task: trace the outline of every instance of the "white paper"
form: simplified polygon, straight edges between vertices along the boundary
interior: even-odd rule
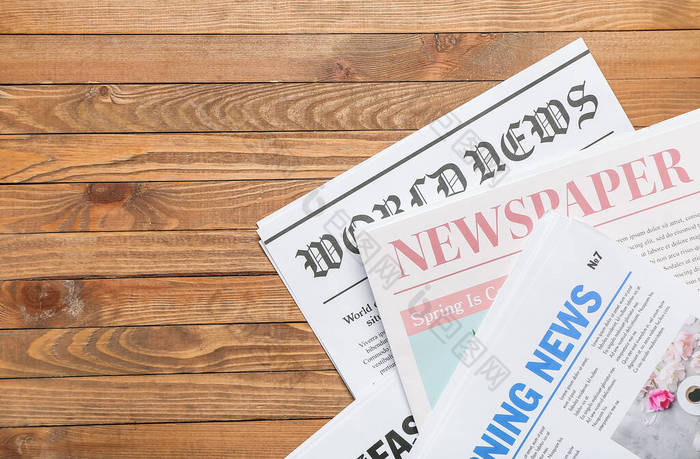
[[[397,143],[260,222],[258,231],[266,252],[352,393],[356,394],[373,381],[392,372],[395,365],[356,245],[355,234],[363,225],[479,187],[480,183],[495,185],[560,157],[561,152],[580,149],[633,129],[582,40],[578,40]],[[383,270],[386,261],[376,257],[370,264],[370,269]]]
[[[686,264],[687,255],[682,255],[683,265],[671,267],[672,261],[662,259],[678,252],[673,247],[665,248],[666,242],[654,238],[670,230],[669,242],[683,239],[675,231],[682,228],[694,235],[700,234],[700,206],[700,154],[695,138],[700,126],[698,111],[612,141],[613,149],[600,148],[594,155],[568,161],[563,165],[487,191],[480,190],[389,221],[368,226],[362,234],[380,247],[380,256],[389,257],[401,275],[386,289],[383,280],[370,271],[370,280],[406,393],[419,428],[423,425],[455,369],[459,368],[472,337],[508,274],[536,220],[558,200],[557,208],[592,224],[605,233],[660,264],[693,285],[698,283],[699,273]],[[683,246],[700,257],[700,251],[690,240]],[[413,253],[413,262],[407,255]]]
[[[422,433],[411,458],[548,458],[653,457],[696,458],[698,453],[692,445],[698,419],[681,405],[689,398],[683,388],[697,379],[692,357],[698,345],[695,333],[700,327],[696,316],[700,299],[696,291],[583,223],[550,214],[541,221],[475,338],[481,353],[460,383],[460,390],[441,400]]]
[[[395,375],[384,379],[375,387],[363,394],[289,455],[289,459],[303,458],[308,459],[407,459],[416,440],[418,432],[397,376]]]

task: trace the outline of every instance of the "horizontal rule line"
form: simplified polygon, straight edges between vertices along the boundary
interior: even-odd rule
[[[368,279],[368,277],[364,277],[343,290],[324,301],[323,300],[323,304],[326,304],[338,297],[344,293],[350,290],[361,283]]]
[[[611,135],[615,132],[614,130],[605,134],[587,145],[580,150],[584,150],[592,146]]]

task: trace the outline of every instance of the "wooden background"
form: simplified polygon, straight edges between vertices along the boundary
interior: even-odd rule
[[[700,1],[534,0],[328,1],[321,5],[305,0],[232,2],[228,1],[84,0],[4,0],[0,5],[0,457],[210,457],[271,458],[284,456],[351,401],[350,396],[261,249],[254,229],[257,220],[579,36],[583,36],[635,127],[641,127],[700,106]]]

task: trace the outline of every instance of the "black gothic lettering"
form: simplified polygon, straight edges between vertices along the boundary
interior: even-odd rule
[[[487,142],[483,141],[476,145],[475,150],[467,150],[465,153],[465,157],[471,157],[474,161],[473,170],[481,172],[481,177],[480,184],[487,180],[493,178],[496,172],[505,171],[506,165],[502,163],[500,158],[491,144]]]
[[[412,198],[410,203],[412,207],[418,207],[424,205],[426,202],[426,200],[422,193],[419,186],[425,184],[425,176],[415,180],[409,191],[412,197]]]
[[[582,114],[581,115],[578,120],[578,127],[581,128],[583,121],[594,118],[598,105],[598,101],[596,97],[590,94],[586,95],[584,92],[585,88],[585,80],[582,84],[574,86],[571,88],[567,96],[567,101],[571,107],[580,107],[579,111],[583,111],[586,104],[589,102],[593,104],[592,109]],[[572,94],[580,91],[580,96],[575,99],[572,98]]]
[[[502,135],[501,140],[501,148],[504,155],[508,158],[515,161],[523,160],[530,156],[534,151],[534,146],[532,146],[527,151],[522,142],[525,140],[525,136],[521,133],[514,131],[520,127],[520,122],[515,122],[510,124],[506,134]],[[523,153],[517,153],[521,151]]]
[[[355,254],[359,254],[359,250],[355,236],[356,229],[358,223],[370,223],[374,221],[374,219],[366,215],[361,214],[353,217],[348,225],[343,232],[343,239],[344,243],[348,250]]]
[[[374,205],[373,211],[379,211],[381,214],[382,219],[401,213],[404,211],[400,208],[401,204],[400,199],[395,195],[391,195],[384,199],[383,198],[383,203]]]
[[[467,183],[463,174],[459,168],[453,163],[448,163],[432,174],[428,174],[428,177],[433,179],[437,178],[438,182],[437,191],[443,193],[446,198],[465,191]]]
[[[545,107],[540,107],[535,110],[534,115],[525,115],[522,120],[531,123],[531,133],[539,136],[540,142],[545,143],[552,142],[556,135],[567,133],[569,122],[569,116],[564,107],[558,100],[553,99],[548,102]],[[518,160],[525,158],[509,158],[509,159]]]
[[[336,269],[340,267],[343,255],[342,250],[335,237],[329,234],[322,235],[318,242],[312,242],[307,245],[307,249],[297,251],[295,258],[302,256],[305,259],[304,268],[312,270],[314,278],[319,277],[325,277],[328,273],[330,269]]]
[[[465,191],[467,183],[462,171],[453,163],[448,163],[443,166],[431,174],[428,174],[416,180],[409,191],[412,197],[410,204],[412,207],[421,206],[428,203],[420,187],[425,184],[426,178],[437,179],[436,193],[442,193],[446,198]]]

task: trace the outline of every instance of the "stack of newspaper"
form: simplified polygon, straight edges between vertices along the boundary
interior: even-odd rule
[[[700,327],[687,317],[699,299],[691,286],[700,280],[700,188],[700,154],[692,136],[700,127],[700,113],[693,112],[635,132],[583,41],[579,39],[257,223],[263,247],[356,400],[289,456],[310,458],[511,457],[663,456],[660,449],[685,447],[673,457],[695,457],[700,416],[700,352],[695,355],[695,336]]]

